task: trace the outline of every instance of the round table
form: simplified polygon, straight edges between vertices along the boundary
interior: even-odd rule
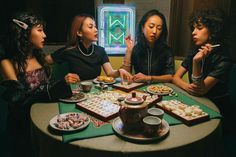
[[[222,154],[222,139],[220,119],[213,119],[190,127],[183,124],[171,126],[169,134],[165,139],[149,144],[142,144],[132,143],[121,139],[115,135],[105,136],[87,139],[79,140],[68,143],[62,143],[62,136],[51,133],[49,129],[49,120],[59,112],[57,103],[36,103],[31,107],[32,133],[32,138],[34,147],[36,152],[36,156],[43,157],[76,156],[110,156],[144,156],[148,157],[155,156],[167,157],[166,156],[175,157],[179,156],[183,157],[198,156],[196,157],[207,156],[218,156]],[[181,89],[172,84],[167,83],[169,86],[202,103],[214,110],[219,111],[215,105],[208,99],[201,97],[194,97],[189,95]]]

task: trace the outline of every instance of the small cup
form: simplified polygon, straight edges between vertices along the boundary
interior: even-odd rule
[[[148,137],[155,136],[159,135],[158,134],[158,132],[160,128],[162,120],[160,118],[152,116],[147,116],[143,118],[143,125],[144,131],[144,135]]]
[[[85,82],[81,82],[80,85],[83,92],[90,92],[92,87],[92,82],[91,82],[83,81]]]
[[[164,111],[162,109],[156,108],[150,108],[147,110],[147,114],[150,116],[152,116],[160,118],[162,120],[164,115]]]

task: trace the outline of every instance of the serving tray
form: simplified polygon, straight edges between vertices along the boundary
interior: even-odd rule
[[[146,85],[146,83],[134,83],[136,82],[126,85],[123,85],[125,84],[119,83],[113,84],[113,88],[115,88],[121,90],[125,92],[129,92],[133,90],[141,87]]]
[[[122,138],[131,142],[140,143],[149,143],[157,141],[161,139],[162,139],[168,135],[170,128],[169,129],[169,125],[163,118],[160,130],[157,133],[156,131],[156,135],[154,135],[151,137],[147,137],[141,132],[134,132],[126,131],[124,128],[124,126],[120,118],[121,117],[116,117],[118,118],[114,119],[112,125],[113,129],[118,136]]]

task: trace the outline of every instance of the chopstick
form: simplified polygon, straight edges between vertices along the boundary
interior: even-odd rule
[[[211,48],[213,48],[221,46],[220,44],[214,44],[216,45],[212,45]]]

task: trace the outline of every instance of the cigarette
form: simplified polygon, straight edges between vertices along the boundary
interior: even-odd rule
[[[221,46],[220,44],[214,44],[216,45],[212,45],[211,48],[213,48]]]

